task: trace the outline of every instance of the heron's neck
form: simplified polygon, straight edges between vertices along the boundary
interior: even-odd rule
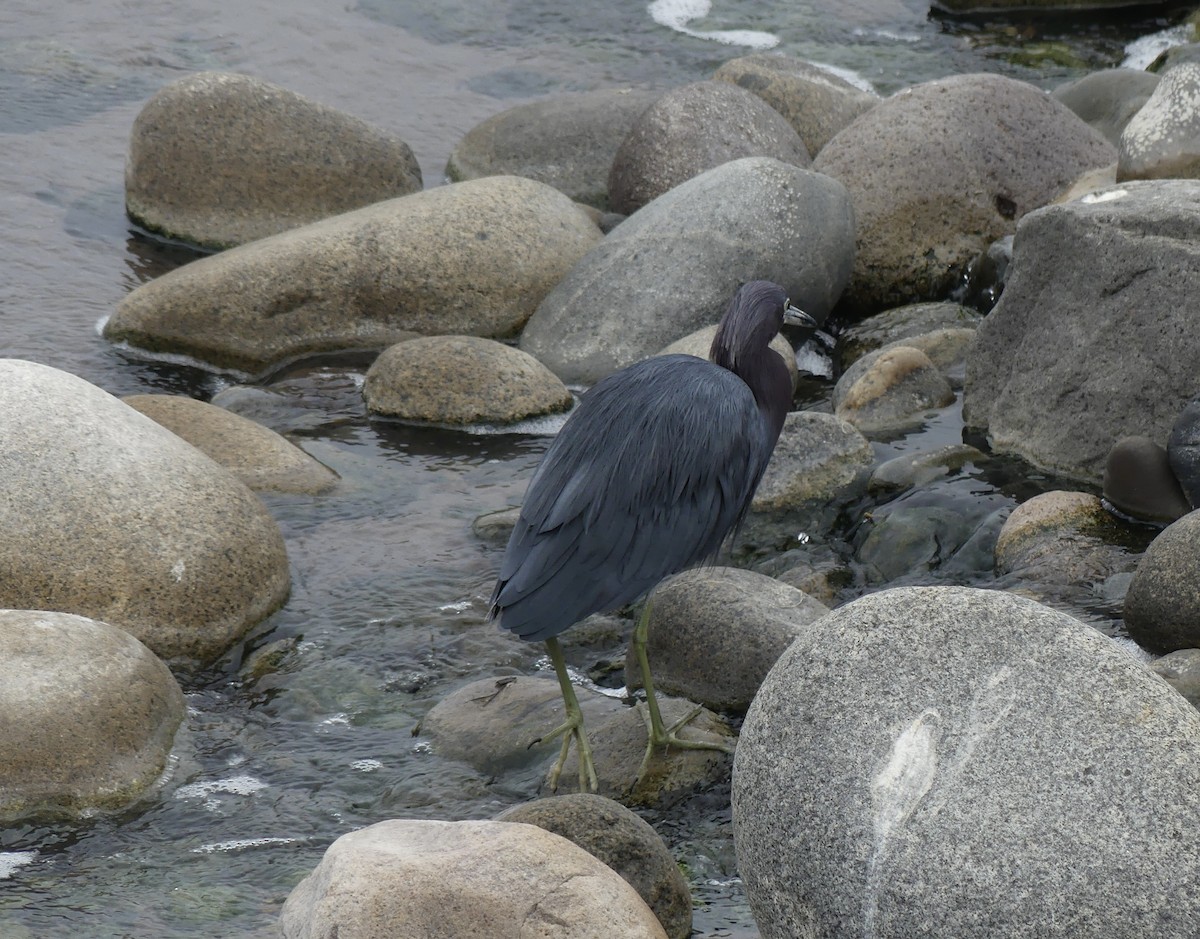
[[[792,401],[792,383],[787,367],[778,353],[768,347],[764,347],[744,361],[739,361],[733,370],[749,387],[770,431],[772,447],[781,430]]]

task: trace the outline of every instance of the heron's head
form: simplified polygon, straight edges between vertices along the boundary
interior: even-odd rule
[[[770,281],[760,280],[746,283],[738,288],[722,318],[710,350],[710,359],[715,363],[736,372],[738,363],[750,361],[766,349],[784,324],[801,327],[804,340],[819,326],[814,318],[791,304],[783,288]]]

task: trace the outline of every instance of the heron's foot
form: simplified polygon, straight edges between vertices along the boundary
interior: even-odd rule
[[[590,746],[583,726],[582,715],[576,712],[551,732],[530,742],[531,747],[562,735],[562,742],[559,756],[551,770],[549,778],[549,787],[552,792],[557,791],[558,781],[569,754],[571,742],[575,740],[578,758],[579,792],[591,791],[595,793],[598,789],[598,783],[592,759]]]
[[[687,725],[704,710],[703,705],[696,705],[681,718],[669,727],[657,726],[650,713],[643,709],[639,703],[638,708],[646,724],[648,736],[647,748],[636,778],[639,783],[643,779],[656,750],[661,748],[665,751],[672,747],[682,750],[713,750],[728,753],[734,753],[734,746],[724,740],[703,740],[685,739],[678,736],[678,731]]]

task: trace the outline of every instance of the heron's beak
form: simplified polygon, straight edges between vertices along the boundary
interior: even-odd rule
[[[809,314],[792,305],[790,302],[785,303],[784,316],[784,323],[788,325],[799,326],[812,329],[816,329],[819,325],[817,321]]]

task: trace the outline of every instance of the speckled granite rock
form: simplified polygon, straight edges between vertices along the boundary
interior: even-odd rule
[[[1184,62],[1166,71],[1145,104],[1126,124],[1120,136],[1117,180],[1192,177],[1200,176],[1200,63]]]

